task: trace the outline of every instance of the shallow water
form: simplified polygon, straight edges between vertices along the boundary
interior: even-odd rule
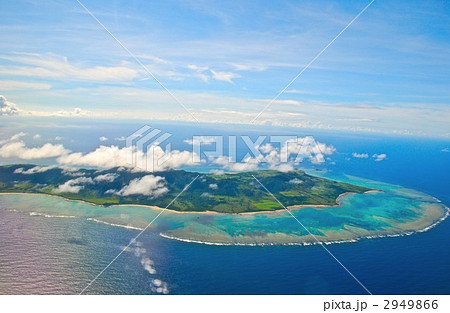
[[[156,221],[151,224],[148,230],[167,238],[190,242],[224,245],[240,245],[313,244],[319,241],[329,242],[350,241],[364,237],[375,237],[391,235],[406,234],[427,229],[435,225],[448,216],[448,210],[439,200],[425,194],[398,186],[351,177],[345,177],[341,180],[377,189],[382,191],[362,194],[353,194],[340,199],[340,206],[318,207],[310,207],[291,209],[292,214],[302,223],[294,223],[291,215],[284,210],[271,213],[245,214],[241,215],[219,214],[178,213],[168,210],[161,214]],[[0,206],[14,209],[34,215],[53,217],[84,218],[94,222],[140,230],[147,226],[161,211],[150,207],[134,206],[117,206],[103,207],[77,201],[68,201],[62,198],[43,195],[13,194],[15,195],[0,195]],[[309,235],[310,231],[315,237]]]
[[[85,292],[92,294],[240,294],[363,294],[364,290],[318,245],[302,246],[285,246],[290,244],[301,245],[313,243],[304,239],[307,232],[286,212],[247,215],[205,214],[182,214],[166,211],[139,238],[137,243],[130,246]],[[384,192],[350,196],[343,199],[340,207],[294,209],[293,214],[323,241],[343,244],[327,246],[373,293],[449,293],[450,277],[446,260],[450,258],[447,237],[450,233],[447,220],[433,229],[437,222],[443,220],[445,206],[436,199],[419,192],[398,186],[351,177],[339,177],[343,180],[383,190]],[[0,195],[0,237],[3,243],[0,252],[0,294],[76,294],[82,291],[88,284],[160,211],[146,207],[132,206],[105,207],[43,195]],[[427,220],[430,206],[442,213]],[[356,241],[358,237],[372,237],[377,239]],[[386,236],[403,235],[397,238],[378,238]]]

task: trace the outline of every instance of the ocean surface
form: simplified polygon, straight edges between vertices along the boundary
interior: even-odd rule
[[[161,237],[158,232],[149,231],[143,233],[84,293],[91,294],[366,294],[365,290],[319,245],[301,246],[222,246],[183,242]],[[137,230],[103,224],[85,218],[69,217],[54,217],[17,210],[10,204],[0,207],[0,294],[77,294],[138,234]],[[434,228],[407,236],[365,239],[354,242],[325,245],[373,294],[450,294],[450,220],[446,219]],[[399,185],[426,193],[442,201],[446,206],[450,206],[450,153],[445,151],[450,145],[449,140],[418,139],[398,136],[341,134],[317,132],[314,138],[335,146],[337,150],[329,163],[321,167],[329,176],[352,175]],[[351,158],[353,152],[374,154],[386,153],[388,158],[376,163],[372,158],[364,159]],[[162,124],[176,134],[181,134],[183,128]],[[288,130],[299,135],[311,135],[310,131]],[[305,165],[306,169],[313,170],[316,165]],[[267,134],[278,130],[265,129]],[[199,129],[196,134],[203,134]]]

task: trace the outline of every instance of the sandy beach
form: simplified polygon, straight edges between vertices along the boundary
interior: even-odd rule
[[[177,214],[222,214],[243,215],[266,214],[281,213],[286,211],[284,208],[275,210],[257,211],[252,212],[232,213],[224,213],[213,211],[181,211],[149,205],[135,204],[115,204],[106,206],[82,200],[70,199],[58,195],[41,193],[13,192],[0,192],[0,195],[20,195],[43,196],[48,196],[58,198],[67,201],[71,202],[71,201],[75,202],[86,203],[91,205],[96,206],[107,208],[118,207],[141,207],[148,208],[156,210],[162,210]],[[317,205],[311,204],[287,206],[286,208],[290,210],[298,210],[304,208],[318,208],[337,207],[341,205],[340,201],[346,197],[355,194],[350,192],[346,192],[339,195],[336,200],[336,204],[332,205]],[[378,190],[370,190],[365,192],[366,193],[383,192]]]

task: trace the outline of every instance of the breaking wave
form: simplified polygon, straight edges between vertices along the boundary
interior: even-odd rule
[[[128,229],[136,230],[141,231],[144,229],[142,228],[141,228],[133,226],[118,224],[111,223],[97,219],[93,218],[87,218],[87,220],[102,224],[103,224],[116,227],[120,227]]]
[[[52,215],[39,212],[30,212],[29,215],[32,216],[39,216],[49,218],[76,218],[76,216],[60,215]]]
[[[427,231],[435,227],[449,217],[450,213],[450,209],[447,207],[445,207],[445,213],[442,217],[438,219],[432,224],[422,229],[417,230],[413,231],[406,231],[395,233],[390,234],[370,235],[358,237],[352,239],[342,240],[316,241],[317,242],[302,242],[280,243],[275,242],[271,243],[250,243],[228,242],[213,242],[205,241],[194,239],[186,238],[182,238],[167,234],[161,233],[159,235],[164,238],[184,242],[208,245],[225,246],[292,246],[306,246],[323,244],[327,245],[334,244],[351,243],[359,241],[365,239],[370,239],[392,237],[396,237],[409,236],[418,233],[422,233]]]

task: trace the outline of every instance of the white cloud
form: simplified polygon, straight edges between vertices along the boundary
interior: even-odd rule
[[[108,138],[104,136],[102,136],[98,138],[100,139],[99,140],[103,142],[108,140]]]
[[[449,148],[445,148],[441,149],[441,152],[449,152],[450,151]]]
[[[108,174],[104,174],[96,176],[94,179],[97,182],[113,182],[119,175],[112,173],[106,173]]]
[[[254,64],[246,64],[232,63],[233,68],[238,71],[255,71],[260,72],[266,70],[267,68],[266,66]]]
[[[12,141],[14,141],[22,137],[28,135],[26,134],[27,133],[21,132],[16,134],[12,136],[11,136],[9,140]]]
[[[0,95],[0,116],[5,116],[16,115],[19,113],[19,109],[17,108],[15,104],[9,101],[2,95]]]
[[[333,154],[336,150],[334,146],[319,142],[312,137],[307,136],[288,140],[280,147],[282,149],[276,148],[269,144],[264,145],[262,150],[266,152],[264,159],[275,169],[279,164],[299,163],[308,158],[313,163],[321,163],[325,162],[324,156]],[[289,166],[283,166],[285,172],[289,170]]]
[[[83,117],[87,116],[92,115],[92,112],[90,111],[79,108],[75,108],[72,110],[68,110],[70,111],[64,110],[60,110],[56,112],[50,114],[51,116],[70,117]]]
[[[215,139],[217,137],[213,136],[196,136],[191,139],[187,139],[183,141],[186,143],[192,145],[200,145],[200,144],[204,146],[205,145],[210,145],[216,142]]]
[[[360,103],[346,103],[309,100],[298,101],[294,95],[291,99],[284,99],[273,103],[269,110],[261,114],[254,124],[260,125],[287,126],[314,129],[329,129],[359,132],[371,132],[394,133],[449,136],[448,124],[450,110],[444,110],[438,105],[427,103],[406,104],[399,106],[395,103],[377,106]],[[91,89],[83,88],[67,91],[51,91],[54,95],[79,98],[78,103],[86,103],[92,101],[92,97],[87,97],[87,93],[101,97],[104,103],[109,103],[108,109],[99,109],[91,112],[93,116],[105,117],[142,118],[165,120],[175,120],[192,121],[192,117],[187,113],[174,108],[177,104],[167,104],[167,92],[163,90],[157,90],[120,86],[104,86]],[[218,93],[177,90],[177,97],[183,99],[183,103],[194,111],[196,117],[199,121],[213,124],[219,123],[247,124],[272,100],[250,97],[227,96]],[[51,113],[47,112],[32,112],[33,115],[47,116]],[[122,103],[134,103],[131,107],[124,107]],[[147,110],[148,106],[154,106],[155,110]],[[213,102],[214,108],[210,109]],[[178,114],[172,114],[177,110]]]
[[[290,94],[296,94],[311,95],[315,95],[316,93],[309,91],[293,89],[289,89],[285,91],[285,93]]]
[[[18,81],[4,80],[0,80],[0,85],[2,90],[28,90],[32,89],[37,90],[47,90],[51,88],[51,85],[46,83],[35,83]]]
[[[233,79],[242,77],[240,75],[235,73],[222,71],[215,71],[206,66],[201,66],[193,64],[186,65],[186,67],[194,72],[194,76],[198,77],[203,81],[207,83],[209,82],[211,78],[220,81],[224,81],[229,83],[234,84]],[[237,70],[246,71],[263,69],[256,67],[248,66],[244,65],[234,64],[233,67]]]
[[[156,170],[163,170],[173,168],[178,168],[185,165],[191,166],[195,166],[200,165],[192,160],[196,159],[196,154],[189,151],[172,150],[169,154],[168,160],[159,166],[158,166]],[[154,154],[157,160],[165,154],[161,147],[157,146],[154,151]]]
[[[45,172],[51,169],[55,168],[55,166],[36,166],[25,171],[23,168],[18,168],[13,172],[15,173],[19,173],[27,175],[31,175],[32,174]]]
[[[80,166],[90,166],[107,168],[118,167],[124,167],[129,168],[133,166],[128,161],[128,157],[132,152],[132,148],[128,147],[120,148],[116,146],[104,146],[102,145],[93,151],[85,154],[79,152],[63,155],[56,160],[61,164],[68,164]],[[188,151],[173,150],[168,155],[167,160],[163,163],[154,167],[154,171],[160,171],[172,168],[177,168],[184,165],[194,166],[200,164],[193,162],[194,158],[194,154]],[[162,158],[165,154],[161,147],[157,146],[153,149],[155,159],[158,160]],[[144,153],[141,150],[134,153],[138,159],[145,159]],[[140,171],[146,171],[144,169]]]
[[[0,74],[8,76],[37,77],[51,79],[63,79],[75,81],[108,82],[130,81],[139,77],[141,71],[129,66],[124,65],[118,66],[97,66],[89,67],[69,62],[69,58],[49,53],[45,54],[29,53],[11,55],[0,55],[0,59],[6,60],[21,65],[0,65]]]
[[[224,168],[233,171],[241,172],[239,171],[247,171],[256,170],[258,167],[260,162],[256,159],[251,157],[249,157],[243,160],[243,162],[230,162],[229,157],[225,156],[221,156],[213,160],[213,163],[221,165]]]
[[[36,140],[41,138],[41,135],[40,134],[36,134],[33,136],[33,140],[34,138]]]
[[[80,176],[84,175],[82,174],[84,173],[80,172],[78,168],[75,168],[67,166],[61,166],[58,168],[62,169],[62,174],[75,177]]]
[[[8,142],[16,141],[20,138],[26,135],[26,133],[22,132],[18,133],[13,135],[9,138],[2,140],[0,140],[0,145],[2,145]]]
[[[360,153],[355,152],[351,154],[353,155],[352,156],[355,158],[369,158],[369,155],[366,153]]]
[[[222,72],[217,72],[213,70],[210,70],[213,76],[212,76],[215,80],[224,81],[229,83],[234,84],[233,79],[241,77],[240,75],[235,73],[230,72],[226,72],[220,71]]]
[[[140,194],[141,195],[151,196],[151,197],[155,198],[168,192],[168,188],[165,185],[165,180],[163,177],[151,175],[148,175],[141,178],[137,178],[132,180],[129,184],[123,187],[120,191],[116,192],[116,194],[123,196]]]
[[[122,136],[115,138],[115,140],[120,141],[125,141],[126,139],[126,137],[125,136]]]
[[[292,179],[288,182],[291,184],[302,184],[303,182],[303,181],[297,178],[293,178],[295,179]]]
[[[189,69],[195,72],[195,76],[196,76],[206,83],[209,82],[210,78],[206,71],[210,68],[206,67],[199,66],[192,64],[190,64],[186,67]]]
[[[55,192],[62,193],[79,193],[80,190],[84,189],[85,186],[82,184],[92,184],[95,182],[90,178],[84,177],[81,177],[73,179],[67,181],[63,184],[58,186],[58,188],[54,190]]]
[[[385,154],[373,154],[373,156],[372,156],[375,160],[376,161],[378,162],[383,160],[386,159],[387,155]]]
[[[209,188],[215,190],[219,189],[218,188],[218,185],[216,184],[209,184]]]
[[[248,155],[240,162],[230,162],[229,157],[225,156],[210,160],[214,163],[220,165],[224,168],[234,171],[246,171],[255,170],[259,167],[260,163],[264,163],[268,164],[270,169],[277,170],[283,172],[288,172],[294,170],[294,165],[301,162],[305,159],[309,159],[313,164],[326,162],[324,156],[333,154],[336,150],[332,145],[329,145],[316,141],[311,137],[307,136],[289,140],[282,144],[281,148],[277,148],[270,144],[269,143],[256,147],[262,153],[256,157],[252,157]]]
[[[127,153],[131,153],[131,148],[120,148],[113,145],[109,147],[102,145],[93,151],[85,154],[78,152],[63,155],[56,160],[61,164],[67,164],[81,166],[89,166],[109,168],[123,166],[127,166]]]
[[[282,172],[289,172],[294,170],[294,167],[292,163],[290,161],[289,163],[273,164],[270,165],[270,169],[276,170]]]
[[[17,141],[4,144],[0,149],[0,156],[6,158],[15,158],[27,160],[35,159],[48,158],[56,157],[64,155],[70,152],[70,150],[65,149],[62,144],[52,145],[54,144],[47,143],[40,147],[28,148],[23,141]]]

